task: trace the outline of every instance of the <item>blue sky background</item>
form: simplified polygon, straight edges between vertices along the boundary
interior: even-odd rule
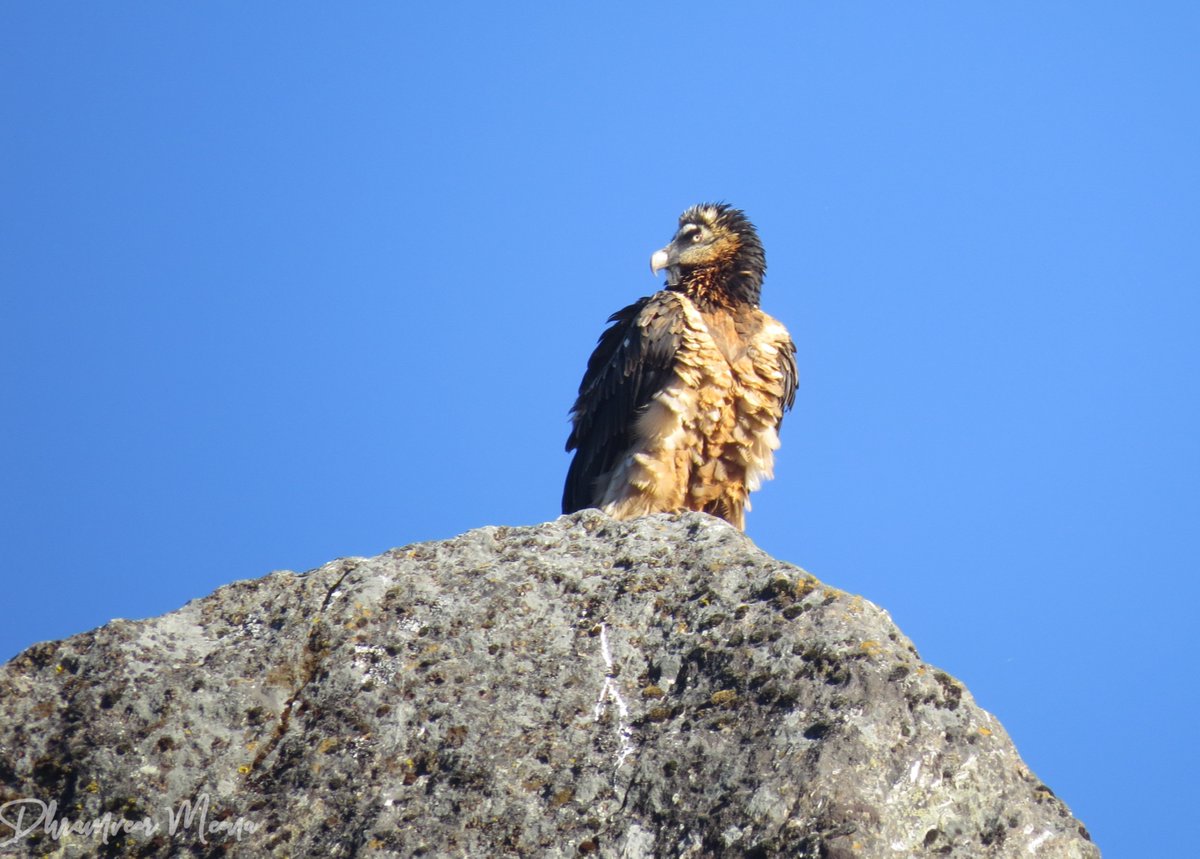
[[[557,516],[567,413],[587,357],[610,312],[657,288],[647,264],[687,204],[719,198],[743,207],[760,228],[770,262],[763,307],[788,325],[798,344],[801,385],[773,483],[755,496],[747,531],[762,548],[887,608],[927,659],[953,673],[1007,726],[1028,764],[1074,809],[1107,856],[1190,855],[1195,843],[1181,821],[1195,814],[1196,621],[1200,237],[1200,7],[1193,3],[651,4],[250,4],[4,4],[0,9],[0,325],[3,608],[0,657],[122,617],[162,614],[229,581],[448,536],[485,524],[531,524]]]

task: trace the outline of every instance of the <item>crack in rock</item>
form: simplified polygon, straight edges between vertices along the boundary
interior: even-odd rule
[[[318,638],[324,631],[322,617],[333,597],[348,575],[359,567],[358,563],[353,563],[347,567],[328,590],[318,609],[306,642],[304,661],[300,684],[285,701],[272,736],[265,746],[257,753],[250,766],[249,775],[260,774],[253,780],[257,783],[264,773],[259,771],[266,758],[275,750],[288,730],[292,711],[300,696],[315,678],[323,659],[328,652],[328,642]]]

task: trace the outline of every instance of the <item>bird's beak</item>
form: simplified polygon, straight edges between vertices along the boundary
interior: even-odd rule
[[[668,286],[673,286],[678,283],[680,276],[678,253],[677,247],[673,243],[657,251],[651,256],[651,272],[656,275],[665,268],[667,273],[666,282]]]
[[[658,272],[670,265],[670,259],[667,247],[656,251],[652,256],[650,262],[652,274],[657,275]]]
[[[671,269],[676,263],[676,257],[674,257],[674,245],[668,245],[659,251],[655,251],[652,257],[650,257],[650,273],[655,275],[665,269]],[[667,271],[667,280],[670,281],[674,271]]]

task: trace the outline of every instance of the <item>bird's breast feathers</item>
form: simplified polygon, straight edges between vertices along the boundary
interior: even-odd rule
[[[742,510],[749,507],[746,496],[772,475],[774,451],[779,447],[777,428],[783,413],[787,382],[781,367],[780,351],[793,348],[785,327],[757,308],[701,310],[685,296],[671,291],[668,295],[680,334],[670,373],[636,420],[628,454],[606,482],[600,505],[621,518],[658,510],[720,508],[740,520]]]

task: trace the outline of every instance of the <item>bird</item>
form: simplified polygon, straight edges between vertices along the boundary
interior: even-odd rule
[[[718,516],[744,532],[750,493],[772,476],[783,413],[793,407],[797,385],[796,347],[785,326],[758,307],[767,261],[756,229],[744,212],[725,203],[701,203],[683,211],[671,243],[651,255],[651,273],[667,272],[664,288],[612,314],[588,361],[570,416],[571,428],[565,449],[574,452],[564,485],[562,508],[564,514],[595,507],[620,520],[654,513],[693,510]]]

